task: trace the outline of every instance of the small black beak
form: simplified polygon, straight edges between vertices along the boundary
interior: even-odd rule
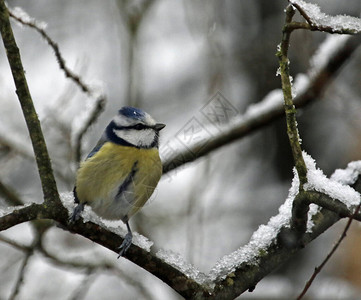
[[[166,125],[162,123],[157,123],[154,127],[155,130],[159,131],[163,129]]]

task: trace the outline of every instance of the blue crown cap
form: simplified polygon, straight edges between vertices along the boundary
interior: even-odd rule
[[[117,112],[121,115],[123,115],[127,117],[137,119],[141,119],[145,117],[145,112],[137,108],[131,107],[124,106],[126,107],[124,107],[123,107]]]

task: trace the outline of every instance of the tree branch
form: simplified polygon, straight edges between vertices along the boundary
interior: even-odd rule
[[[205,291],[208,289],[190,278],[189,278],[183,273],[156,256],[155,252],[149,252],[133,244],[126,253],[126,258],[154,275],[166,283],[181,295],[187,299],[191,298],[194,291]],[[122,242],[123,238],[116,234],[94,223],[90,222],[84,223],[80,220],[71,225],[68,225],[68,219],[57,218],[57,221],[74,233],[80,234],[96,243],[105,247],[117,253],[119,252],[119,246]]]
[[[361,213],[357,211],[358,212],[354,213],[351,211],[356,210],[357,206],[348,208],[345,204],[338,200],[330,197],[328,195],[317,192],[313,192],[309,191],[307,193],[308,201],[335,213],[336,214],[341,218],[343,218],[347,217],[352,218],[358,221],[361,221]]]
[[[42,186],[45,202],[55,201],[60,202],[55,180],[52,169],[46,145],[40,124],[32,100],[28,87],[18,48],[12,30],[9,19],[9,14],[6,6],[4,0],[0,0],[0,30],[7,56],[13,76],[16,88],[16,92],[18,96],[26,122],[32,143],[35,155]]]
[[[318,5],[306,2],[302,0],[288,0],[300,13],[305,19],[309,25],[309,29],[313,31],[319,31],[326,32],[332,34],[357,34],[361,33],[361,19],[349,16],[341,15],[335,16],[331,16],[326,14],[321,11]]]
[[[313,219],[315,225],[312,229],[311,233],[304,234],[302,238],[302,243],[289,243],[290,234],[287,226],[280,229],[278,236],[270,243],[268,247],[256,254],[255,258],[245,261],[227,274],[226,278],[218,278],[214,281],[215,285],[214,290],[209,287],[212,282],[200,283],[196,281],[158,257],[153,251],[149,252],[132,244],[127,254],[126,258],[148,271],[166,283],[184,297],[188,299],[219,299],[223,297],[232,298],[237,296],[248,289],[252,289],[255,284],[289,258],[296,252],[316,238],[336,222],[342,217],[351,214],[343,207],[335,209],[339,203],[334,199],[335,204],[327,207],[337,212],[337,214],[325,209],[321,210]],[[65,215],[49,213],[48,209],[45,205],[33,204],[29,206],[15,209],[6,215],[0,218],[0,231],[21,223],[39,218],[52,218],[74,233],[77,233],[117,253],[118,247],[122,242],[123,238],[112,232],[92,222],[88,222],[84,223],[80,220],[69,226],[68,221],[68,215]],[[320,205],[330,202],[326,195],[312,192],[310,200]],[[361,191],[361,179],[353,186],[359,191]],[[359,212],[354,218],[361,219]],[[80,262],[75,262],[75,266],[81,266]]]
[[[208,299],[233,299],[249,289],[253,290],[256,284],[263,278],[288,260],[296,253],[307,245],[338,221],[342,217],[326,209],[321,209],[313,218],[314,225],[311,232],[304,234],[300,242],[294,242],[293,232],[286,226],[281,228],[276,238],[270,243],[268,247],[259,252],[256,257],[244,262],[235,268],[226,276],[215,281],[214,293]],[[361,179],[359,173],[359,178],[353,186],[358,192],[361,192]]]
[[[239,263],[225,277],[219,276],[212,282],[200,283],[175,267],[161,259],[153,252],[149,252],[134,245],[130,247],[126,257],[134,263],[147,270],[165,282],[186,299],[219,299],[236,297],[248,289],[252,290],[258,281],[275,269],[308,243],[317,237],[346,214],[343,209],[336,208],[343,212],[341,216],[324,209],[314,217],[315,225],[310,233],[302,235],[302,243],[289,243],[285,242],[289,236],[289,229],[287,225],[280,228],[276,237],[266,248],[262,249],[252,258]],[[14,210],[0,217],[0,231],[21,223],[36,219],[54,219],[64,227],[89,239],[117,253],[122,240],[118,235],[92,222],[83,223],[82,220],[70,225],[68,223],[68,214],[58,200],[55,183],[52,178],[47,177],[51,172],[49,158],[44,156],[45,143],[41,144],[43,138],[36,135],[33,142],[37,159],[45,159],[48,165],[43,169],[39,168],[40,177],[44,180],[43,184],[48,183],[52,190],[44,190],[45,203],[42,205],[34,204]],[[168,159],[164,167],[166,171],[206,154],[247,134],[267,124],[284,113],[281,102],[275,102],[272,106],[255,113],[246,113],[245,118],[232,127],[226,128],[205,147],[201,145],[194,145],[198,157],[190,156],[177,165]],[[1,31],[6,49],[10,50],[9,61],[11,66],[20,63],[13,71],[15,82],[20,101],[24,107],[24,116],[29,119],[28,126],[31,135],[34,123],[41,132],[41,131],[27,86],[20,60],[20,55],[11,32],[10,39],[8,30],[11,30],[4,1],[0,0],[0,21]],[[331,61],[316,75],[327,77],[320,80],[322,87],[314,87],[311,83],[307,91],[302,94],[304,103],[312,100],[321,93],[323,89],[341,65],[345,62],[346,57],[335,61]],[[208,283],[215,284],[213,290]],[[295,126],[295,120],[291,120],[292,125]],[[326,74],[331,68],[332,74]],[[287,55],[287,47],[285,50],[283,54]],[[285,43],[290,38],[286,36]],[[287,95],[289,99],[290,86]],[[293,107],[290,113],[294,115]],[[329,210],[334,206],[328,206]],[[294,127],[290,132],[294,132]],[[350,53],[354,52],[355,48]]]
[[[18,208],[16,207],[12,209],[9,213],[2,213],[0,209],[1,216],[0,217],[0,231],[2,231],[12,227],[19,224],[33,220],[43,218],[50,218],[49,214],[46,210],[42,205],[33,203],[31,205]]]
[[[163,172],[164,174],[184,165],[194,161],[222,147],[237,141],[281,118],[285,114],[282,97],[269,103],[267,97],[264,100],[252,106],[252,111],[246,111],[246,113],[240,116],[230,124],[221,127],[219,133],[213,135],[211,139],[205,145],[201,144],[195,144],[190,147],[172,153],[163,159]],[[350,58],[355,51],[361,44],[361,34],[346,40],[342,46],[330,56],[329,60],[309,78],[310,80],[306,88],[299,92],[293,101],[296,108],[302,108],[317,100],[338,73],[341,68]]]
[[[315,270],[311,277],[307,282],[304,288],[300,294],[297,298],[297,300],[299,300],[303,298],[303,297],[306,293],[316,277],[321,271],[340,245],[342,241],[346,236],[347,232],[349,229],[353,220],[359,212],[360,211],[361,203],[356,207],[356,208],[354,212],[350,217],[340,237],[329,253],[319,266],[315,268]]]
[[[304,161],[300,144],[300,138],[298,132],[296,117],[296,109],[293,103],[292,88],[289,71],[289,66],[288,51],[290,40],[291,32],[287,30],[287,26],[284,26],[283,31],[282,40],[277,53],[277,56],[279,60],[282,88],[284,99],[284,104],[287,126],[287,132],[296,168],[300,182],[299,188],[301,193],[303,190],[303,186],[307,181],[307,169]],[[290,24],[295,13],[294,9],[290,4],[286,10],[286,16],[285,25]]]
[[[309,202],[303,186],[307,183],[307,168],[303,157],[298,130],[296,116],[296,109],[293,102],[292,87],[289,70],[289,66],[290,62],[288,58],[288,52],[290,41],[292,31],[288,30],[287,24],[291,24],[295,11],[292,5],[288,5],[285,12],[286,14],[285,22],[282,33],[282,39],[276,55],[279,60],[279,72],[281,77],[282,89],[283,94],[287,128],[287,133],[295,165],[299,180],[299,193],[294,199],[292,207],[292,220],[291,229],[294,231],[296,240],[300,238],[306,230],[307,226],[307,220],[309,208]]]

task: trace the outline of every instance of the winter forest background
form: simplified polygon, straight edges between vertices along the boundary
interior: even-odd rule
[[[255,104],[280,92],[281,80],[276,75],[279,65],[275,52],[281,40],[287,1],[250,0],[240,1],[186,1],[166,0],[144,1],[103,1],[7,0],[9,8],[22,7],[16,12],[24,17],[22,10],[37,21],[57,45],[68,67],[92,88],[93,94],[84,93],[60,68],[53,51],[37,31],[12,20],[12,26],[21,54],[31,94],[41,122],[55,173],[59,192],[68,197],[73,185],[77,163],[74,139],[94,109],[97,95],[106,95],[105,110],[84,136],[81,155],[82,160],[97,141],[106,125],[120,107],[126,105],[140,107],[168,126],[162,131],[160,153],[164,161],[177,152],[187,151],[190,143],[211,141],[219,132],[218,127],[258,108]],[[131,221],[133,230],[153,241],[152,251],[164,249],[163,254],[177,261],[179,255],[202,272],[208,273],[219,259],[248,243],[253,233],[275,215],[288,196],[294,175],[292,154],[287,136],[285,118],[282,117],[211,153],[164,175],[152,199]],[[115,253],[81,236],[69,233],[55,226],[47,227],[42,234],[41,247],[30,254],[25,250],[34,245],[42,226],[27,222],[0,232],[0,299],[121,299],[161,299],[182,299],[172,289],[154,276],[125,259],[117,260]],[[345,168],[349,162],[361,159],[361,54],[360,47],[349,57],[316,99],[298,110],[297,120],[303,148],[328,177],[338,168]],[[4,47],[0,45],[0,210],[10,206],[11,196],[26,202],[42,203],[42,192],[29,137],[16,94]],[[259,282],[252,293],[245,292],[240,299],[291,299],[297,296],[317,265],[321,263],[341,233],[346,223],[347,219],[337,223],[278,269]],[[361,292],[361,231],[359,223],[354,221],[344,241],[308,291],[308,299],[355,299]],[[302,90],[302,76],[322,64],[332,50],[343,43],[344,36],[308,30],[296,30],[292,34],[289,52],[291,74]],[[361,4],[360,0],[311,0],[326,14],[360,17]],[[206,114],[220,103],[226,104],[228,110],[216,118]],[[195,129],[200,135],[186,135]],[[294,18],[300,22],[303,18],[297,13]]]

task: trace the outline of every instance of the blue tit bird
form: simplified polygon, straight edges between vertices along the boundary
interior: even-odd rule
[[[114,220],[121,220],[126,224],[128,231],[120,247],[119,257],[124,255],[132,243],[132,233],[128,221],[146,202],[152,194],[162,174],[162,166],[158,150],[159,131],[164,128],[166,124],[158,123],[147,113],[139,109],[131,107],[122,107],[106,128],[100,140],[80,166],[77,172],[74,190],[74,197],[77,204],[71,217],[73,222],[79,219],[80,214],[83,210],[85,205],[89,205],[96,214],[105,219]]]

